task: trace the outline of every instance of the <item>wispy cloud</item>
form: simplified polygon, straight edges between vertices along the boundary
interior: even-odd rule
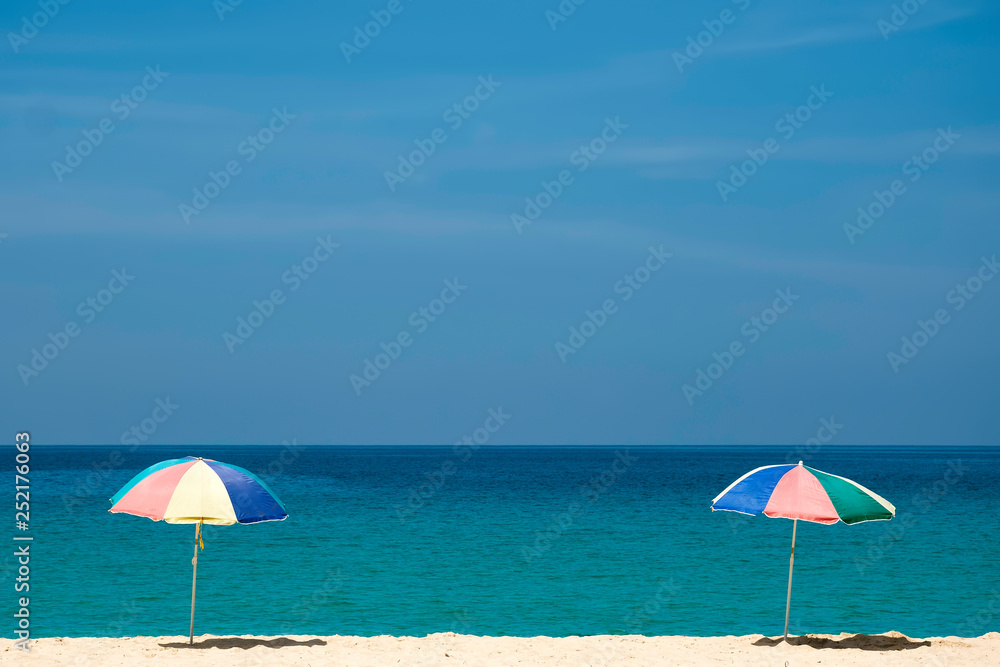
[[[885,2],[884,6],[868,4],[862,11],[864,18],[860,18],[856,12],[848,21],[838,17],[831,17],[831,21],[842,21],[832,25],[792,26],[786,15],[768,17],[769,35],[753,34],[753,21],[731,41],[722,41],[708,53],[708,57],[723,57],[761,53],[792,49],[810,48],[846,42],[884,39],[877,25],[879,19],[888,19],[893,10],[891,2]],[[970,6],[926,5],[901,28],[900,32],[924,30],[948,23],[968,18],[978,13],[978,9]]]
[[[632,165],[641,169],[660,167],[677,168],[647,171],[649,175],[670,178],[689,178],[702,176],[706,173],[698,167],[710,166],[714,170],[740,159],[746,159],[745,150],[760,147],[761,137],[751,139],[687,138],[662,142],[647,142],[642,145],[623,146],[613,154],[609,154],[606,162],[621,166]],[[778,152],[770,158],[776,161],[793,161],[852,164],[895,165],[930,145],[937,136],[937,128],[930,128],[883,136],[821,136],[784,143]],[[980,156],[1000,154],[1000,125],[954,128],[962,137],[955,147],[952,155]]]
[[[967,274],[967,266],[908,265],[895,262],[882,263],[846,260],[829,251],[816,251],[791,248],[784,249],[758,244],[726,241],[675,234],[667,230],[605,220],[563,220],[552,222],[533,231],[555,239],[569,237],[589,237],[602,246],[633,247],[655,240],[666,244],[679,261],[690,261],[715,265],[726,271],[736,269],[776,275],[797,275],[828,284],[852,288],[865,293],[890,293],[904,283],[913,289],[938,291],[940,287]]]

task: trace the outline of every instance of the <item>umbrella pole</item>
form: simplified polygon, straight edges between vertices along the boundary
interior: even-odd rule
[[[201,522],[196,524],[196,531],[194,545],[194,556],[192,560],[193,568],[192,591],[191,611],[189,645],[193,645],[193,632],[195,605],[196,582],[198,551],[199,542],[201,527]]]
[[[787,641],[789,617],[792,580],[795,546],[795,542],[797,526],[797,519],[793,519],[793,534],[789,567],[788,588],[786,600],[786,610],[783,640]]]

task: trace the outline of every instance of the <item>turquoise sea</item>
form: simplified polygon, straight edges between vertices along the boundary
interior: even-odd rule
[[[899,631],[911,636],[976,635],[999,630],[1000,595],[1000,447],[824,447],[812,454],[803,447],[482,447],[203,447],[35,447],[31,449],[31,530],[31,556],[30,605],[33,636],[186,635],[188,630],[194,528],[108,513],[108,498],[140,470],[160,460],[193,454],[242,466],[264,477],[291,514],[285,522],[205,528],[205,545],[199,556],[196,634],[420,635],[449,631],[479,635],[556,636],[619,633],[702,635],[782,633],[792,521],[709,511],[711,499],[740,475],[762,465],[798,461],[858,481],[897,505],[894,521],[832,526],[799,523],[790,629],[794,634]],[[2,561],[6,581],[13,582],[18,565],[11,554]],[[18,595],[11,591],[6,601],[12,614]]]

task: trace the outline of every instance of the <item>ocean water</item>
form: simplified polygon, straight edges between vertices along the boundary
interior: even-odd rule
[[[194,528],[107,513],[109,497],[144,467],[164,459],[193,454],[236,464],[265,477],[291,514],[287,521],[206,528],[198,568],[196,634],[419,635],[448,631],[478,635],[555,636],[627,633],[699,635],[782,633],[792,521],[709,511],[711,499],[737,477],[758,466],[804,459],[808,465],[858,481],[897,505],[894,521],[827,526],[799,522],[790,627],[794,634],[901,631],[910,636],[979,635],[1000,627],[1000,448],[825,447],[813,454],[795,447],[484,447],[476,451],[446,447],[143,447],[139,449],[32,446],[30,616],[34,636],[184,635],[188,630]],[[2,562],[6,580],[13,582],[17,565],[11,555]],[[17,596],[7,594],[12,614]]]

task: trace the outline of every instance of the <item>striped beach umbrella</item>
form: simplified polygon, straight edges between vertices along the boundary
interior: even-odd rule
[[[892,519],[896,508],[880,496],[851,480],[804,466],[801,460],[797,465],[775,465],[760,467],[740,477],[713,500],[712,510],[732,511],[750,515],[764,514],[772,518],[779,517],[793,519],[793,533],[790,559],[784,635],[787,640],[788,624],[797,521],[801,520],[830,525],[842,521],[848,525],[867,521]]]
[[[288,516],[280,500],[257,476],[242,468],[209,459],[186,457],[160,462],[140,472],[112,498],[110,512],[131,514],[169,523],[196,525],[193,565],[190,641],[193,645],[193,631],[198,553],[203,524],[223,525],[242,524],[284,520]]]

